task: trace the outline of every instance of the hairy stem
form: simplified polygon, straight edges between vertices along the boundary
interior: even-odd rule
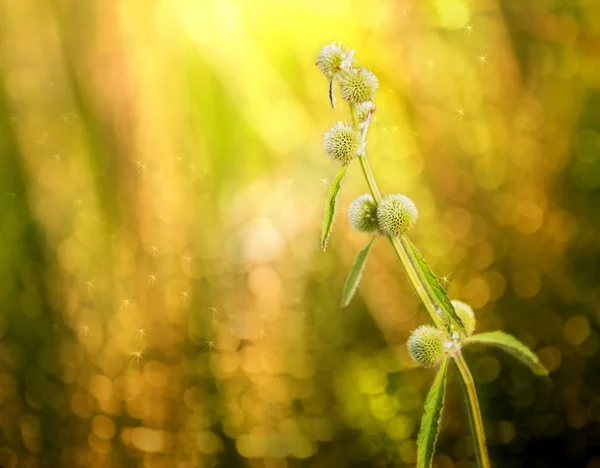
[[[454,361],[458,369],[464,391],[467,398],[467,409],[472,430],[474,434],[474,443],[476,448],[475,452],[478,464],[481,468],[489,468],[490,464],[487,449],[485,436],[482,419],[475,387],[473,379],[468,367],[460,351],[454,356]]]
[[[486,468],[490,467],[481,415],[473,380],[462,354],[458,351],[454,357],[467,398],[467,405],[472,428],[475,435],[475,450],[478,463],[481,468]],[[388,237],[394,249],[415,292],[425,307],[430,318],[437,328],[443,331],[447,339],[451,339],[450,335],[437,311],[437,307],[429,295],[425,286],[420,279],[414,264],[414,260],[408,248],[406,235],[398,237]],[[362,170],[374,200],[378,205],[382,198],[365,151],[359,158]],[[351,103],[350,109],[353,125],[360,132],[360,126],[356,109],[356,105]],[[369,122],[363,126],[361,135],[364,143],[366,138]]]

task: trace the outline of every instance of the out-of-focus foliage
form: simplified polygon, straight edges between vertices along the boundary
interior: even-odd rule
[[[350,308],[339,309],[346,274],[368,238],[351,230],[344,211],[352,199],[367,190],[358,167],[352,165],[346,176],[327,253],[321,253],[319,236],[327,191],[337,169],[322,151],[323,133],[334,123],[348,117],[342,101],[330,109],[327,82],[313,65],[320,46],[339,39],[356,49],[356,63],[370,67],[380,79],[376,117],[369,134],[370,161],[383,191],[407,193],[419,207],[420,219],[410,236],[455,298],[474,306],[479,331],[504,329],[538,352],[553,381],[550,385],[493,349],[466,350],[480,394],[491,455],[500,467],[600,466],[600,372],[598,322],[600,315],[600,4],[595,0],[372,0],[366,1],[294,0],[3,0],[0,4],[0,466],[9,467],[411,466],[416,460],[416,436],[426,392],[436,372],[412,368],[405,346],[408,333],[427,320],[386,241],[374,244],[360,288]],[[472,466],[469,433],[451,373],[436,464],[443,468]]]

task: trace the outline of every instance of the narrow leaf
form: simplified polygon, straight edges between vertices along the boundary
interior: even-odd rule
[[[425,404],[425,412],[423,416],[417,440],[418,448],[418,453],[417,468],[427,468],[431,467],[432,461],[439,432],[444,401],[446,378],[448,363],[448,358],[445,358],[440,367],[427,396]]]
[[[541,363],[538,357],[526,346],[513,336],[500,331],[477,334],[464,340],[462,344],[480,343],[495,346],[502,349],[530,368],[536,375],[547,376],[548,372]]]
[[[446,292],[439,282],[427,263],[407,236],[401,235],[400,241],[407,252],[416,271],[429,297],[456,328],[466,336],[467,334],[463,324],[456,312]]]
[[[328,196],[324,218],[321,237],[321,247],[324,252],[326,250],[334,218],[337,196],[341,188],[341,183],[349,166],[347,164],[340,169],[335,178],[330,189]]]
[[[368,256],[370,252],[374,240],[373,236],[368,244],[358,254],[353,266],[347,279],[343,290],[341,306],[344,307],[348,305],[353,297],[361,280]]]
[[[329,85],[329,89],[328,93],[330,102],[333,109],[334,108],[335,110],[335,100],[334,85],[334,81],[333,77],[330,81]]]

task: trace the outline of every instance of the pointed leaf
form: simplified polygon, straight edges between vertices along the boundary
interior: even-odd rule
[[[368,244],[358,254],[353,266],[347,279],[343,290],[341,306],[344,307],[348,305],[353,297],[361,280],[368,256],[370,252],[374,240],[373,236]]]
[[[427,396],[425,404],[425,412],[423,416],[417,440],[418,448],[418,453],[417,468],[427,468],[431,467],[435,446],[439,432],[444,401],[446,378],[448,363],[448,358],[445,358],[440,367]]]
[[[335,110],[335,98],[334,85],[334,81],[333,77],[330,81],[329,85],[329,89],[328,93],[330,102],[333,109],[334,108]]]
[[[464,340],[462,344],[480,343],[495,346],[502,349],[530,368],[536,375],[547,376],[548,372],[541,363],[538,357],[526,346],[513,336],[500,331],[477,334]]]
[[[334,218],[337,196],[341,188],[341,183],[349,166],[347,164],[340,169],[335,178],[330,189],[328,196],[324,218],[321,237],[321,247],[324,252],[326,250]]]
[[[456,312],[446,292],[441,285],[427,263],[407,236],[401,235],[400,240],[408,255],[428,295],[444,316],[460,331],[466,336],[467,334],[463,324]]]

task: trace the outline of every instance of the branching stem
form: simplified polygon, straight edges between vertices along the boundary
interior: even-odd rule
[[[472,429],[475,435],[475,450],[478,463],[481,468],[486,468],[490,467],[481,415],[473,379],[460,351],[452,356],[458,368],[461,381],[467,397],[467,406]],[[407,244],[407,239],[404,234],[399,237],[388,237],[418,297],[424,305],[429,316],[437,328],[443,331],[447,339],[452,339],[440,316],[437,312],[437,307],[427,292],[426,288],[420,279],[414,264],[414,261]],[[382,198],[371,168],[365,151],[358,158],[364,175],[374,200],[378,205]],[[350,112],[355,129],[361,131],[355,103],[350,103]],[[364,145],[366,136],[370,122],[368,121],[364,124],[361,134]]]

